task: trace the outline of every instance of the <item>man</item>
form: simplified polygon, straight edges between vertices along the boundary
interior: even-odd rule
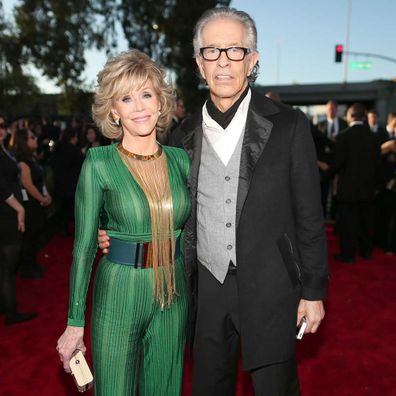
[[[209,87],[210,95],[200,112],[185,119],[181,126],[184,146],[192,161],[189,183],[192,199],[192,214],[186,226],[185,254],[187,275],[190,281],[192,298],[197,304],[194,350],[193,396],[228,396],[234,394],[240,341],[242,346],[243,368],[251,372],[256,396],[267,395],[300,395],[295,359],[296,326],[305,315],[308,325],[306,332],[316,332],[324,316],[323,299],[326,294],[327,277],[326,246],[319,192],[319,182],[314,149],[307,118],[300,112],[262,96],[249,87],[249,80],[254,81],[258,62],[256,26],[247,13],[228,8],[215,8],[206,12],[196,24],[194,39],[195,58],[202,77]]]
[[[374,243],[380,247],[385,248],[387,241],[386,234],[390,224],[392,228],[393,220],[389,221],[394,206],[392,198],[393,194],[389,194],[386,188],[387,183],[393,178],[394,168],[394,154],[385,150],[384,154],[381,156],[378,185],[378,189],[375,200],[374,205],[375,238]],[[393,138],[393,133],[389,134],[388,130],[378,124],[378,112],[374,109],[370,109],[367,114],[367,121],[370,128],[375,137],[377,145],[380,147],[386,142]],[[390,204],[389,210],[387,210],[388,201]],[[389,117],[388,121],[392,119]],[[389,121],[387,126],[389,128]]]
[[[192,215],[186,227],[186,262],[195,295],[194,282],[197,278],[197,320],[194,351],[193,396],[234,394],[239,338],[242,342],[243,368],[251,371],[256,395],[299,395],[294,355],[296,325],[304,315],[308,322],[307,332],[315,332],[324,314],[322,300],[325,296],[327,277],[325,237],[320,203],[318,174],[308,120],[303,114],[260,95],[249,87],[249,81],[254,79],[258,59],[255,23],[246,13],[227,8],[218,8],[206,11],[195,27],[194,44],[195,58],[202,77],[208,85],[211,95],[201,111],[187,120],[181,126],[185,136],[182,144],[192,159],[190,185],[193,202]]]
[[[326,120],[322,121],[317,124],[317,127],[327,141],[326,148],[327,157],[328,161],[332,162],[334,158],[334,146],[336,138],[341,132],[348,127],[346,121],[337,115],[338,113],[338,103],[334,100],[329,100],[326,104],[325,113],[326,111]],[[336,201],[334,196],[337,182],[336,179],[325,181],[322,177],[321,184],[321,189],[322,203],[326,219],[335,221],[337,217],[337,212]]]
[[[378,200],[380,205],[379,218],[377,222],[376,233],[376,241],[379,246],[383,248],[388,255],[392,255],[396,254],[396,147],[395,143],[396,125],[396,112],[392,112],[388,114],[387,123],[383,137],[379,143],[381,143],[381,181],[380,186],[382,187],[379,192]]]
[[[372,252],[372,238],[371,234],[372,226],[371,218],[372,206],[375,196],[378,181],[379,169],[379,148],[374,135],[365,123],[366,117],[366,111],[363,105],[355,103],[348,109],[347,116],[348,127],[342,134],[337,137],[334,164],[327,170],[326,174],[333,177],[335,173],[339,173],[337,196],[339,215],[339,231],[340,253],[335,258],[339,261],[346,263],[354,263],[356,247],[358,242],[360,256],[370,260]]]
[[[336,136],[343,130],[347,128],[348,126],[345,120],[337,116],[338,112],[338,103],[334,100],[329,100],[326,104],[326,120],[318,123],[318,129],[323,133],[330,139],[335,140]]]
[[[378,114],[376,110],[374,109],[370,109],[367,114],[367,119],[370,129],[375,135],[377,141],[379,145],[380,145],[385,142],[389,139],[388,134],[385,128],[381,127],[378,123]]]
[[[185,106],[183,99],[179,98],[178,98],[176,102],[176,106],[173,117],[172,118],[172,122],[168,132],[169,136],[167,145],[174,146],[180,143],[183,137],[179,135],[180,131],[179,127],[185,116],[186,111]]]

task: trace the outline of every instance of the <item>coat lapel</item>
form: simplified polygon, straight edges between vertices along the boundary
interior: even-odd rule
[[[183,127],[187,132],[183,140],[183,146],[189,157],[191,162],[191,166],[188,181],[188,186],[194,198],[196,196],[199,168],[201,159],[202,143],[203,134],[202,125],[202,114],[203,113],[199,112],[190,119]]]
[[[241,154],[239,180],[237,197],[236,214],[236,227],[238,227],[242,210],[246,199],[256,163],[262,154],[265,147],[270,137],[273,126],[273,123],[265,117],[278,113],[279,109],[271,100],[258,94],[252,89],[252,96],[248,114],[242,146]]]

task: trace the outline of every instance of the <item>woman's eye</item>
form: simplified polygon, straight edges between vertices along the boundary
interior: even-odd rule
[[[128,102],[132,99],[131,98],[130,96],[126,96],[121,99],[123,102]]]
[[[151,93],[147,93],[149,92],[143,94],[143,98],[151,98],[152,97]]]

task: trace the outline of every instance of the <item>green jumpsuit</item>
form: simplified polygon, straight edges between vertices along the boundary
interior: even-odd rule
[[[138,387],[140,396],[176,396],[180,394],[182,377],[187,315],[187,290],[182,253],[175,261],[177,294],[171,306],[163,310],[154,298],[152,282],[152,269],[112,263],[105,256],[101,259],[95,274],[91,328],[95,395],[114,396],[135,395]],[[81,172],[76,192],[76,229],[71,272],[68,325],[83,327],[85,322],[86,296],[97,246],[97,232],[100,225],[105,227],[110,237],[137,242],[147,242],[151,240],[151,228],[149,207],[145,195],[122,160],[115,144],[89,150]],[[175,238],[180,235],[191,208],[187,182],[190,164],[187,154],[181,149],[163,146],[166,155],[173,203]]]

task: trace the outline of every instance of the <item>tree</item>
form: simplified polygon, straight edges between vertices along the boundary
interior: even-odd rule
[[[35,84],[33,78],[26,74],[23,68],[26,59],[23,53],[23,48],[19,41],[16,33],[13,29],[11,23],[5,19],[2,2],[0,0],[0,48],[2,49],[0,53],[0,98],[1,110],[10,115],[15,107],[16,102],[31,100],[31,97],[38,94],[39,90]]]
[[[91,46],[93,17],[90,11],[90,4],[88,0],[24,0],[21,5],[15,8],[15,19],[19,32],[19,39],[27,53],[29,60],[49,78],[55,80],[59,86],[66,90],[70,87],[77,87],[83,82],[81,77],[86,65],[84,51]]]
[[[176,83],[178,90],[189,108],[194,108],[202,104],[203,97],[207,93],[199,90],[200,80],[198,70],[195,62],[193,59],[193,44],[192,46],[193,30],[195,24],[204,11],[219,5],[228,6],[230,1],[203,0],[198,2],[188,2],[181,0],[176,0],[175,4],[165,27],[166,47],[171,50],[165,54],[166,58],[161,60],[164,65],[174,70],[176,77]]]
[[[172,75],[176,76],[176,83],[178,91],[190,107],[201,103],[197,70],[193,57],[192,42],[193,28],[198,18],[206,9],[221,5],[229,5],[230,0],[205,0],[188,2],[184,0],[22,0],[14,10],[16,28],[12,38],[6,37],[10,46],[6,49],[7,57],[16,57],[25,63],[31,63],[48,78],[54,80],[66,96],[70,96],[72,103],[84,83],[82,76],[86,66],[85,51],[93,47],[112,53],[117,46],[118,35],[121,30],[129,46],[139,49],[170,70]],[[32,80],[27,78],[26,83]]]
[[[192,38],[194,25],[203,12],[218,5],[229,6],[230,0],[205,0],[188,2],[184,0],[122,0],[118,2],[114,0],[103,0],[97,5],[96,10],[108,24],[104,30],[108,32],[108,37],[116,33],[115,25],[120,21],[124,35],[130,47],[136,48],[146,53],[156,61],[172,71],[176,78],[177,90],[191,109],[202,102],[201,96],[198,89],[200,82],[193,56]]]

